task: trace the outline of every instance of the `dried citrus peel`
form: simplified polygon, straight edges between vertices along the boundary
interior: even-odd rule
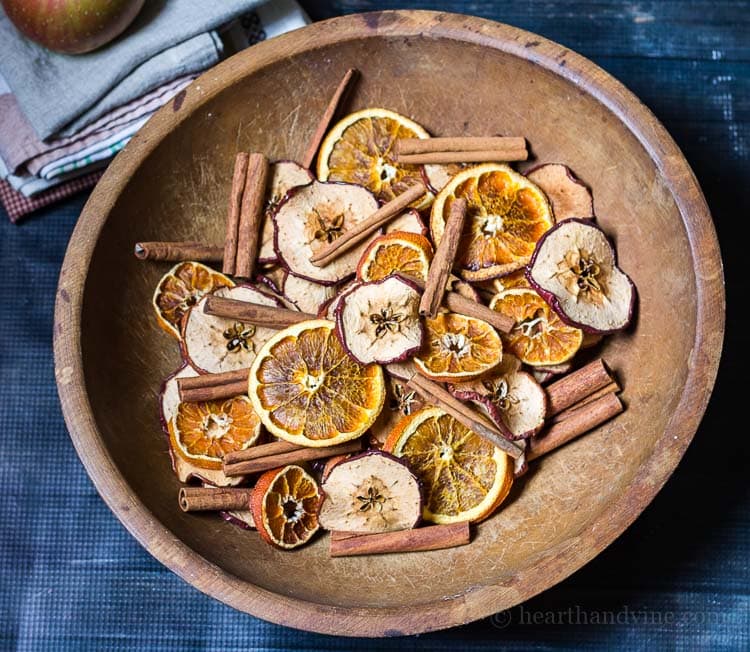
[[[462,197],[468,204],[467,217],[455,267],[466,281],[479,281],[501,276],[521,268],[531,259],[536,242],[554,223],[551,207],[544,193],[532,182],[503,164],[486,164],[462,170],[438,194],[432,207],[430,226],[434,244],[439,245],[453,201]]]
[[[389,436],[384,449],[405,461],[422,482],[425,494],[423,518],[434,523],[444,524],[465,521],[477,522],[490,515],[508,495],[513,482],[513,465],[510,458],[497,448],[471,431],[438,408],[428,407],[404,418],[394,429]]]
[[[324,497],[321,503],[319,514],[320,526],[326,529],[350,532],[384,532],[414,528],[421,519],[422,500],[420,483],[403,461],[380,451],[368,451],[358,455],[338,462],[328,473],[321,487]]]
[[[382,369],[377,365],[360,365],[347,354],[334,333],[334,324],[326,320],[311,320],[291,326],[279,332],[264,345],[252,365],[249,376],[249,395],[264,426],[273,434],[287,441],[312,447],[329,446],[354,439],[364,433],[374,422],[381,410],[385,399],[385,389]]]

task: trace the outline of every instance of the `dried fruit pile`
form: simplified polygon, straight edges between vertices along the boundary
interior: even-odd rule
[[[521,174],[507,164],[529,157],[524,138],[433,138],[415,121],[385,109],[363,109],[329,127],[343,88],[339,89],[308,151],[317,154],[316,174],[291,160],[270,164],[262,154],[237,155],[223,248],[199,243],[138,243],[138,258],[178,262],[158,283],[152,302],[160,325],[178,341],[184,365],[165,381],[161,394],[162,421],[178,480],[201,484],[182,488],[179,505],[186,511],[216,510],[284,550],[305,544],[320,528],[331,531],[332,556],[432,549],[469,543],[469,526],[495,513],[530,460],[589,430],[621,411],[618,386],[600,359],[580,367],[578,351],[595,346],[605,335],[629,326],[636,290],[617,265],[614,248],[595,220],[591,193],[564,164],[543,164]],[[203,264],[221,262],[222,273]]]

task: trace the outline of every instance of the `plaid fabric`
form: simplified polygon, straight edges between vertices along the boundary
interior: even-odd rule
[[[15,223],[22,217],[50,204],[73,195],[79,192],[94,187],[103,174],[105,170],[99,170],[66,182],[31,197],[27,197],[16,191],[5,180],[0,180],[0,201],[3,205],[11,221]]]

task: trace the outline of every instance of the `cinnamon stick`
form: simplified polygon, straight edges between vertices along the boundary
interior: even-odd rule
[[[453,396],[439,384],[416,373],[407,383],[407,387],[419,393],[427,402],[438,406],[476,434],[480,436],[502,450],[515,459],[519,458],[523,452],[519,446],[505,438],[495,425],[468,405]]]
[[[221,400],[236,397],[248,393],[248,382],[247,378],[243,381],[239,381],[190,389],[184,390],[179,390],[180,398],[181,402],[199,402]]]
[[[434,318],[442,302],[447,280],[453,266],[458,246],[460,242],[467,211],[467,201],[463,198],[458,198],[453,201],[443,234],[438,245],[430,265],[424,291],[420,302],[419,311],[421,315]]]
[[[564,376],[546,387],[548,398],[548,414],[554,415],[575,404],[613,381],[612,377],[609,372],[603,359],[597,359],[583,367]]]
[[[223,464],[227,465],[281,454],[299,450],[306,449],[306,447],[301,445],[285,441],[277,441],[252,447],[246,449],[231,452],[225,455],[223,459]]]
[[[352,81],[358,73],[357,69],[347,69],[347,71],[337,87],[323,115],[320,120],[301,163],[303,167],[309,169],[312,167],[315,157],[341,102]]]
[[[502,333],[509,333],[515,324],[513,319],[493,310],[482,304],[466,297],[457,292],[450,290],[446,290],[443,299],[443,305],[453,312],[483,320],[490,324]],[[407,274],[403,274],[423,291],[425,288],[425,282],[420,278]]]
[[[252,153],[249,157],[244,191],[241,205],[238,232],[235,275],[244,278],[253,278],[257,259],[261,228],[264,211],[266,186],[269,173],[269,161],[262,153]]]
[[[249,369],[246,368],[227,372],[210,374],[202,374],[197,376],[177,379],[178,390],[181,402],[194,402],[225,399],[247,393]]]
[[[455,151],[414,154],[403,155],[399,154],[396,159],[399,164],[411,165],[465,163],[525,161],[528,157],[528,150],[524,149],[499,149],[476,151]]]
[[[236,262],[241,206],[245,186],[249,157],[248,153],[240,152],[236,156],[228,209],[222,270],[224,274],[234,275],[236,267]]]
[[[224,488],[202,487],[184,487],[179,490],[178,503],[183,512],[204,511],[217,511],[226,510],[249,509],[252,488]]]
[[[443,304],[451,311],[470,317],[480,319],[488,323],[502,333],[510,333],[512,329],[515,325],[515,321],[511,318],[487,307],[482,304],[465,297],[457,292],[449,291],[445,293]]]
[[[476,137],[464,136],[462,137],[437,137],[422,139],[417,138],[399,139],[396,148],[398,155],[405,155],[438,152],[505,150],[518,150],[526,148],[526,141],[524,137],[493,136],[489,137]]]
[[[565,420],[554,423],[544,432],[534,438],[529,438],[526,453],[526,460],[530,461],[560,447],[581,435],[589,431],[622,412],[624,408],[622,403],[615,393],[611,392],[572,412]]]
[[[329,447],[305,447],[283,453],[274,454],[246,461],[236,462],[229,464],[225,463],[223,469],[225,475],[231,477],[255,473],[282,466],[331,457],[335,455],[340,455],[361,451],[362,443],[360,438],[352,441]]]
[[[307,320],[316,319],[315,315],[296,311],[285,308],[263,305],[224,297],[212,296],[207,296],[203,311],[207,314],[239,320],[248,323],[269,328],[280,329]]]
[[[464,545],[470,543],[470,530],[468,521],[446,525],[436,525],[407,530],[372,534],[359,534],[332,532],[330,542],[330,556],[335,557],[425,551],[442,549]]]
[[[178,387],[181,391],[185,390],[218,385],[241,381],[247,382],[249,372],[249,368],[245,368],[225,372],[202,374],[192,377],[178,378]]]
[[[202,262],[219,262],[223,261],[224,247],[189,241],[145,241],[135,243],[134,252],[136,259],[169,262],[195,261]]]
[[[594,392],[577,403],[566,409],[552,416],[551,422],[556,422],[561,421],[567,418],[583,407],[609,393],[618,393],[621,389],[619,385],[616,381],[612,381],[612,382],[600,389]]]
[[[319,250],[310,258],[310,262],[319,267],[323,267],[358,244],[375,230],[393,218],[401,214],[408,205],[421,198],[426,192],[425,186],[418,182],[380,208],[368,218],[346,231],[332,242]]]

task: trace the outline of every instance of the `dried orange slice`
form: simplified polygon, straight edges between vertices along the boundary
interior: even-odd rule
[[[468,203],[468,212],[456,265],[462,276],[469,281],[479,281],[503,275],[521,268],[529,262],[537,242],[545,232],[553,226],[554,220],[551,207],[544,193],[533,183],[504,164],[491,163],[469,168],[457,174],[438,194],[432,207],[430,225],[433,241],[436,245],[441,239],[452,202],[457,198],[465,198]]]
[[[361,257],[357,270],[357,277],[363,281],[374,281],[382,279],[394,273],[399,272],[418,279],[426,280],[433,252],[430,242],[424,236],[414,233],[397,231],[375,238],[370,244]]]
[[[174,450],[186,460],[199,467],[211,469],[222,469],[222,460],[225,454],[250,447],[257,441],[260,434],[261,424],[248,397],[242,395],[226,400],[217,400],[201,402],[184,402],[180,404],[172,421],[173,426],[170,430]]]
[[[473,432],[437,407],[427,407],[405,418],[391,431],[383,449],[404,460],[421,481],[425,492],[423,518],[434,523],[443,524],[465,521],[476,522],[489,516],[508,495],[513,481],[513,463],[505,453]]]
[[[380,201],[387,202],[403,192],[416,182],[422,183],[422,166],[397,164],[393,151],[396,140],[403,138],[429,138],[429,134],[418,124],[406,117],[389,110],[378,108],[369,108],[347,115],[329,131],[321,146],[317,164],[317,174],[320,181],[341,181],[361,185],[373,192]],[[429,205],[433,195],[429,194],[415,208],[421,209]]]
[[[292,549],[304,544],[312,537],[319,528],[317,513],[321,497],[317,482],[303,469],[295,464],[267,471],[258,480],[251,496],[251,509],[255,526],[263,539],[269,543],[283,549]]]
[[[495,292],[502,292],[509,289],[518,288],[531,288],[531,285],[525,275],[525,270],[522,269],[492,280],[492,282]]]
[[[185,261],[176,265],[160,279],[153,296],[152,302],[160,327],[180,340],[180,329],[182,318],[190,308],[194,305],[206,294],[220,287],[233,287],[235,283],[227,277],[198,262]]]
[[[335,324],[326,320],[312,320],[296,324],[279,332],[262,347],[251,367],[249,377],[249,394],[255,409],[266,428],[273,434],[287,441],[311,447],[330,446],[356,438],[370,427],[382,409],[386,394],[382,368],[376,364],[364,366],[356,362],[347,354],[334,333]]]
[[[496,295],[490,304],[491,308],[514,319],[516,324],[509,334],[502,336],[506,347],[524,363],[534,366],[543,366],[556,365],[571,359],[580,348],[583,338],[583,332],[576,328],[566,325],[541,297],[532,289],[517,288],[504,291]]]
[[[473,379],[490,370],[501,362],[503,349],[500,337],[490,324],[479,319],[453,313],[440,313],[433,319],[426,319],[426,331],[425,344],[414,360],[419,372],[435,381],[456,382]]]

